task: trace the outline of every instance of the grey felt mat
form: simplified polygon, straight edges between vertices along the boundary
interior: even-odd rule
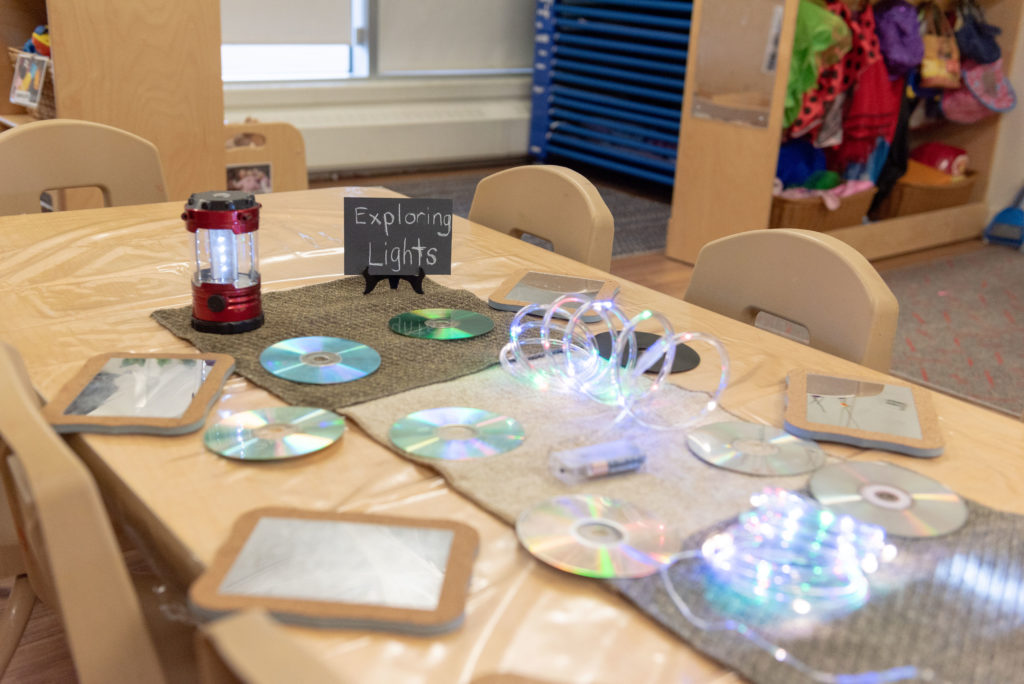
[[[390,290],[385,280],[372,292],[363,296],[364,280],[360,277],[350,277],[329,282],[287,290],[264,293],[262,300],[266,323],[259,329],[241,334],[225,335],[197,332],[191,326],[191,307],[154,311],[152,317],[176,335],[191,342],[201,351],[226,353],[236,358],[236,372],[293,405],[335,409],[474,373],[497,363],[499,350],[508,341],[508,326],[515,313],[496,311],[469,291],[448,288],[428,279],[423,281],[424,295],[416,294],[404,281],[397,290]],[[307,336],[328,336],[354,340],[375,348],[381,357],[380,369],[368,376],[351,382],[326,385],[303,384],[275,377],[260,365],[259,356],[266,347],[286,339]],[[397,314],[424,308],[442,308],[470,310],[486,315],[496,323],[493,330],[477,337],[458,340],[439,340],[408,337],[391,331],[387,322]]]

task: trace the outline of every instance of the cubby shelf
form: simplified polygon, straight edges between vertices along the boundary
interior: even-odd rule
[[[184,200],[192,192],[224,186],[223,94],[220,70],[220,4],[203,0],[183,0],[173,3],[137,3],[112,0],[7,0],[0,4],[0,48],[5,56],[8,46],[20,47],[38,24],[50,25],[57,117],[95,121],[128,130],[154,143],[160,151],[170,198]],[[0,103],[0,124],[8,128],[33,120],[22,108],[9,102],[5,96]],[[0,88],[9,93],[12,69],[0,68]]]

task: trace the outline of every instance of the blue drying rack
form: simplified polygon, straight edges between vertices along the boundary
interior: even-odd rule
[[[579,162],[669,187],[673,185],[692,7],[692,2],[679,0],[538,0],[537,7],[529,154],[540,163]]]

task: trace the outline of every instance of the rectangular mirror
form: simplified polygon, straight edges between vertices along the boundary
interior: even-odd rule
[[[44,414],[58,432],[100,432],[178,434],[196,430],[202,425],[209,409],[234,367],[234,358],[220,354],[154,354],[110,353],[91,358],[73,379],[66,384],[52,401],[44,407]]]

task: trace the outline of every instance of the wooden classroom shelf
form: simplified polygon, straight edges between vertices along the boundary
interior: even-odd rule
[[[154,143],[160,151],[170,198],[184,200],[193,192],[223,188],[225,181],[223,110],[220,52],[220,3],[203,0],[182,0],[172,3],[141,3],[116,0],[7,0],[0,4],[0,48],[6,56],[7,46],[20,47],[36,25],[48,24],[50,29],[57,117],[95,121],[128,130]],[[0,121],[6,128],[31,121],[24,109],[4,99],[0,103]],[[9,93],[12,70],[0,68],[0,89]]]
[[[665,255],[692,264],[705,243],[730,234],[769,227],[773,183],[782,135],[783,109],[799,0],[694,0],[673,198]],[[944,124],[912,133],[911,146],[934,139],[965,149],[976,176],[969,204],[827,231],[873,259],[902,254],[980,236],[987,220],[986,196],[995,155],[1001,117],[995,115],[973,125]],[[1003,28],[999,40],[1006,69],[1013,63],[1013,52],[1024,15],[1024,4],[1017,0],[980,0],[988,21]],[[773,35],[778,35],[773,71],[767,69]],[[760,114],[757,124],[744,109]],[[709,43],[701,58],[702,42]],[[726,111],[722,118],[715,111]]]

